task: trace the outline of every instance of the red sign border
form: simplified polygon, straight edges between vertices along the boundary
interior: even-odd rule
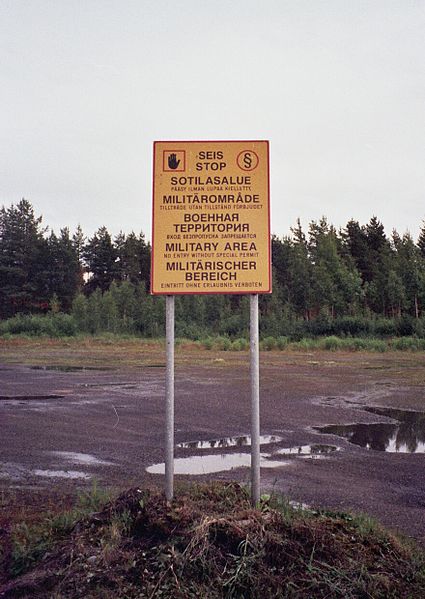
[[[272,271],[271,248],[271,223],[270,200],[270,142],[267,140],[155,140],[153,144],[152,188],[152,237],[151,260],[150,287],[150,294],[155,296],[188,295],[247,295],[268,294],[272,294]],[[266,143],[267,165],[267,198],[268,220],[268,234],[269,238],[268,251],[268,279],[269,285],[267,290],[256,291],[235,291],[229,292],[228,290],[218,291],[182,291],[176,290],[171,293],[168,291],[153,291],[154,266],[154,246],[155,200],[155,169],[157,149],[157,144],[180,144],[178,143],[187,144],[212,143]]]

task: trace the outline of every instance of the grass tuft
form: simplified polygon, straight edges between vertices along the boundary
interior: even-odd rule
[[[36,562],[61,539],[71,532],[74,527],[81,519],[102,507],[110,496],[108,492],[99,488],[95,480],[90,489],[79,493],[75,507],[69,510],[56,514],[47,513],[44,519],[34,524],[20,523],[13,525],[11,532],[11,574],[15,576],[27,570]]]

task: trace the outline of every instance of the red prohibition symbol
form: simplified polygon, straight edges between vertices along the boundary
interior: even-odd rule
[[[249,150],[244,150],[238,154],[237,159],[237,163],[240,168],[245,171],[251,171],[258,167],[259,162],[259,158],[255,151]]]

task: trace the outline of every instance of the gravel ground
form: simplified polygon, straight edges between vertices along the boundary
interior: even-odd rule
[[[312,506],[366,512],[388,526],[425,543],[425,453],[390,453],[363,448],[335,435],[322,434],[315,428],[329,424],[371,423],[395,423],[391,419],[363,410],[368,406],[385,406],[408,410],[424,411],[425,359],[422,354],[393,353],[377,354],[319,352],[315,353],[265,352],[261,356],[261,433],[276,436],[263,445],[262,488],[264,492],[283,491],[294,501]],[[4,498],[10,495],[24,502],[43,495],[68,494],[72,489],[90,486],[95,477],[101,485],[120,488],[148,483],[163,484],[163,475],[148,473],[145,468],[163,462],[165,368],[161,362],[127,365],[124,359],[109,359],[95,369],[73,358],[73,368],[68,371],[47,369],[58,364],[54,349],[40,357],[34,370],[24,355],[22,362],[3,348],[0,364],[0,486]],[[177,352],[175,422],[175,437],[177,458],[198,457],[189,463],[191,468],[199,466],[199,456],[212,456],[200,470],[213,469],[228,459],[237,464],[241,453],[250,452],[243,439],[224,447],[188,446],[188,442],[236,439],[250,434],[249,358],[247,353],[208,352],[191,348],[179,348]],[[250,481],[249,468],[244,467],[198,475],[193,478]],[[313,445],[318,452],[317,444],[331,445],[329,452],[309,454],[306,446]],[[188,462],[176,462],[176,467],[184,469]],[[67,361],[61,352],[60,365]],[[177,480],[189,478],[179,474]],[[233,458],[220,458],[231,453]]]

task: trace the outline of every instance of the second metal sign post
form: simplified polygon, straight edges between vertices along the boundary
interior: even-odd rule
[[[174,296],[180,294],[250,294],[251,418],[251,449],[252,501],[256,504],[260,499],[259,386],[258,293],[271,293],[271,262],[269,194],[269,147],[267,141],[161,141],[154,144],[151,293],[166,295],[166,321],[167,351],[165,472],[167,501],[173,498],[174,428]]]

